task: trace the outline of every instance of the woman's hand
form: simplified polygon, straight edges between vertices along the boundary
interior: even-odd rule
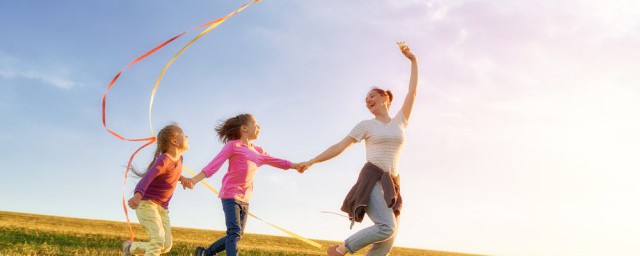
[[[412,53],[410,48],[403,42],[399,42],[398,44],[402,52],[407,58],[413,62],[414,61],[416,61],[416,58],[414,54]]]
[[[304,173],[312,164],[313,166],[313,162],[309,161],[307,162],[302,162],[298,164],[296,169],[300,174]]]

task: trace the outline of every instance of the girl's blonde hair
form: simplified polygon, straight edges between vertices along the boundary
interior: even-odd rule
[[[172,144],[171,141],[178,138],[179,135],[183,134],[183,130],[176,124],[171,124],[166,126],[158,132],[156,139],[157,146],[152,160],[147,167],[144,172],[141,172],[132,167],[131,170],[136,176],[141,177],[151,168],[157,159],[157,157],[173,148],[178,146]]]

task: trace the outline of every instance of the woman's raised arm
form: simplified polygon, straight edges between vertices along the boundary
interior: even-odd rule
[[[417,87],[418,81],[418,70],[417,61],[415,55],[411,51],[409,47],[403,44],[402,43],[400,47],[402,52],[411,62],[411,75],[409,83],[409,89],[406,96],[401,110],[403,113],[405,118],[408,120],[410,116],[412,109],[416,96]]]

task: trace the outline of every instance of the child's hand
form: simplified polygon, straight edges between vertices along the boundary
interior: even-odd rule
[[[291,169],[296,169],[298,172],[299,170],[300,163],[292,163]]]
[[[297,168],[296,166],[297,171],[301,174],[305,172],[313,163],[309,162],[304,162],[297,164]]]
[[[181,177],[180,181],[183,188],[184,189],[188,188],[191,189],[194,187],[195,183],[193,179],[184,177]]]
[[[291,168],[294,169],[300,173],[303,173],[299,171],[301,170],[300,169],[301,163],[292,163],[292,164]]]
[[[135,195],[131,198],[128,200],[128,204],[130,208],[135,209],[139,206],[140,202],[142,197],[140,193],[135,193]]]

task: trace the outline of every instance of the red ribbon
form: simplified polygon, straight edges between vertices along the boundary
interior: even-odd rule
[[[124,175],[122,202],[122,207],[123,207],[130,235],[129,241],[134,241],[134,236],[130,222],[124,191],[130,168],[131,168],[132,162],[138,152],[144,148],[156,142],[156,138],[153,134],[153,129],[152,132],[152,136],[143,138],[127,138],[110,129],[107,125],[106,118],[106,103],[107,95],[109,91],[125,70],[159,50],[168,44],[188,33],[194,30],[197,30],[209,26],[218,25],[231,16],[234,15],[249,5],[261,1],[259,0],[253,0],[252,2],[243,5],[233,12],[223,17],[207,22],[196,27],[181,33],[165,41],[132,61],[124,68],[116,74],[107,87],[102,99],[102,123],[108,133],[121,140],[136,142],[141,141],[146,143],[137,149],[130,157]]]

